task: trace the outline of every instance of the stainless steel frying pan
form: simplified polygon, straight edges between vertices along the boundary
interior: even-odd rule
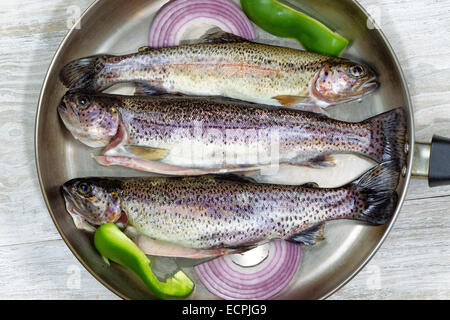
[[[326,229],[326,240],[316,246],[305,249],[304,259],[292,283],[279,294],[277,299],[318,299],[328,297],[356,275],[372,257],[383,242],[395,221],[405,197],[412,172],[424,177],[431,173],[431,184],[435,185],[447,182],[448,175],[440,164],[448,155],[450,149],[446,140],[439,140],[431,146],[422,144],[415,147],[412,109],[408,90],[399,64],[392,49],[379,29],[368,27],[368,16],[362,7],[354,0],[293,0],[288,2],[306,11],[334,28],[353,42],[344,55],[362,60],[375,67],[382,85],[378,92],[361,103],[352,103],[338,107],[339,112],[331,110],[332,115],[343,120],[360,121],[376,114],[401,106],[408,112],[408,143],[404,151],[408,153],[408,161],[398,188],[400,201],[394,217],[390,224],[378,227],[368,226],[350,221],[331,222]],[[131,299],[153,299],[152,295],[141,282],[130,273],[117,265],[107,267],[93,246],[91,236],[76,229],[70,216],[66,212],[59,187],[70,178],[86,176],[131,176],[141,174],[128,169],[99,167],[90,157],[91,150],[75,141],[64,128],[57,115],[57,107],[66,90],[59,80],[59,72],[67,62],[82,57],[102,53],[121,54],[135,51],[145,44],[151,19],[165,1],[155,0],[98,0],[82,16],[79,29],[73,28],[63,41],[54,58],[44,82],[37,111],[35,141],[37,168],[44,199],[55,224],[65,242],[88,271],[108,288],[121,297]],[[190,299],[215,299],[197,279],[191,268],[188,273],[197,285]],[[260,32],[258,41],[293,46],[293,42],[267,37]]]

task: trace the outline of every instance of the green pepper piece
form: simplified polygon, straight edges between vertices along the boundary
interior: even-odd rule
[[[266,31],[274,35],[285,38],[290,38],[298,40],[306,50],[333,56],[339,56],[349,43],[349,41],[320,22],[309,16],[285,5],[275,0],[241,0],[241,5],[243,10],[250,19],[257,25]]]
[[[94,237],[94,243],[96,248],[104,258],[109,259],[119,264],[128,268],[134,272],[156,296],[162,299],[174,299],[187,297],[193,291],[194,285],[192,281],[187,276],[183,271],[179,271],[165,282],[160,282],[153,273],[150,267],[150,260],[139,248],[134,242],[130,239],[113,223],[100,226],[97,230]]]

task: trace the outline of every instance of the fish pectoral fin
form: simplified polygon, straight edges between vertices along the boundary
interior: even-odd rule
[[[315,169],[321,169],[326,168],[333,167],[337,166],[333,156],[331,155],[322,155],[315,158],[307,160],[307,161],[300,163],[301,166],[304,166],[309,167]]]
[[[324,227],[325,225],[326,224],[322,223],[307,229],[288,240],[288,241],[297,243],[305,245],[313,245],[322,240],[324,240]]]
[[[109,145],[104,149],[102,153],[106,156],[117,156],[136,157],[145,160],[156,161],[161,160],[165,158],[169,152],[169,150],[160,148],[155,148],[142,146],[130,145],[130,141],[129,134],[125,126],[121,120],[119,125],[119,129],[115,137],[111,141]]]
[[[213,27],[205,32],[199,39],[182,41],[180,44],[190,44],[213,43],[227,43],[232,42],[236,43],[243,42],[251,42],[246,39],[230,33],[224,31],[218,27]]]
[[[158,161],[163,159],[169,154],[170,150],[166,149],[158,148],[147,147],[131,145],[127,145],[123,147],[126,151],[142,159],[153,161]]]
[[[272,98],[276,100],[283,106],[300,111],[315,113],[324,116],[329,117],[329,113],[323,108],[315,104],[311,98],[303,96],[280,95]]]
[[[161,95],[168,94],[166,93],[168,92],[161,88],[161,86],[157,84],[159,83],[150,84],[140,83],[136,83],[135,88],[135,95]]]
[[[272,97],[284,106],[290,106],[302,104],[307,105],[312,105],[312,102],[309,97],[301,96],[283,95]]]

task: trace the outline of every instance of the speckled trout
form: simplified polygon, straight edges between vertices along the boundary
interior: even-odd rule
[[[98,225],[117,221],[122,214],[126,214],[128,221],[140,234],[153,241],[151,246],[146,246],[146,253],[156,255],[194,257],[214,256],[250,248],[274,239],[283,239],[305,244],[313,244],[322,238],[322,229],[324,222],[339,219],[349,219],[363,221],[375,225],[386,224],[395,212],[397,201],[396,187],[399,179],[398,162],[392,161],[381,164],[374,168],[354,182],[341,188],[331,189],[317,189],[301,186],[290,186],[259,184],[243,179],[218,176],[212,176],[177,178],[85,178],[68,181],[62,188],[68,212],[92,225]]]
[[[158,49],[142,48],[136,53],[120,56],[101,55],[84,58],[68,63],[61,72],[61,81],[71,89],[87,89],[91,91],[102,91],[116,84],[129,82],[138,84],[140,93],[158,93],[165,92],[204,96],[221,96],[269,105],[300,106],[315,106],[324,107],[357,99],[374,91],[378,86],[375,73],[369,66],[347,60],[289,48],[253,43],[233,35],[215,32],[206,36],[198,43]]]
[[[397,158],[403,154],[406,133],[405,114],[402,109],[396,109],[359,123],[351,123],[334,120],[317,114],[284,108],[277,108],[215,97],[200,97],[167,95],[157,96],[125,96],[100,94],[67,93],[57,111],[62,120],[74,137],[90,147],[103,147],[103,153],[95,158],[102,165],[119,165],[150,172],[173,175],[195,175],[267,169],[277,164],[286,164],[321,168],[334,165],[332,154],[349,153],[367,157],[379,163]]]

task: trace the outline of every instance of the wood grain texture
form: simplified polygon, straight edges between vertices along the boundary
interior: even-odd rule
[[[80,264],[65,245],[53,224],[42,199],[36,175],[34,156],[34,123],[36,106],[42,82],[53,55],[67,31],[67,23],[77,6],[82,12],[93,0],[3,0],[0,10],[0,68],[3,72],[0,81],[0,142],[2,146],[0,153],[0,299],[113,299],[117,298],[93,278]],[[331,298],[334,299],[450,299],[450,236],[448,232],[450,199],[450,187],[429,190],[425,181],[413,180],[403,210],[391,233],[381,249],[361,273]],[[360,0],[361,4],[374,16],[394,48],[404,69],[413,100],[418,140],[429,141],[435,132],[450,137],[450,0]]]

